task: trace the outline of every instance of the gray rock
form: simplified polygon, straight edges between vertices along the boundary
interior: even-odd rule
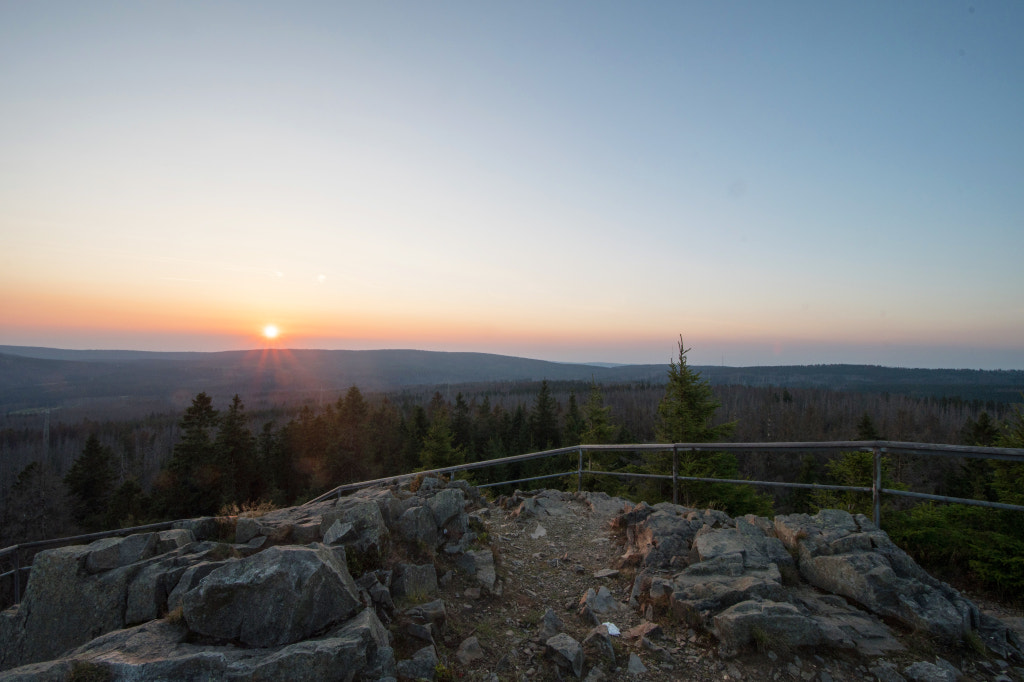
[[[389,532],[378,504],[371,500],[358,497],[347,497],[338,499],[334,508],[324,512],[320,521],[319,530],[321,537],[327,534],[336,521],[352,524],[356,535],[354,540],[346,541],[346,545],[352,545],[358,552],[379,552],[383,545],[383,540],[388,536]]]
[[[435,680],[435,670],[439,660],[433,645],[419,649],[411,659],[404,660],[397,662],[397,671],[399,676],[416,680],[422,679]]]
[[[549,606],[546,610],[539,627],[538,637],[542,640],[546,640],[561,632],[565,625],[553,610]]]
[[[853,599],[878,615],[895,619],[910,627],[924,630],[947,641],[958,641],[980,621],[979,609],[952,588],[928,575],[882,532],[862,516],[856,518],[842,510],[823,510],[812,517],[802,514],[775,517],[776,532],[787,546],[799,552],[799,572],[811,584],[824,590]]]
[[[147,564],[133,578],[129,587],[126,598],[124,620],[126,627],[155,619],[167,610],[167,601],[169,593],[177,584],[186,569],[182,566],[176,566],[170,560]]]
[[[878,665],[870,668],[870,673],[880,682],[906,682],[906,680],[898,671],[896,667],[892,662],[884,661]]]
[[[476,661],[482,659],[485,655],[480,645],[477,637],[472,636],[462,641],[454,655],[461,665],[466,666],[470,666]]]
[[[415,565],[402,563],[397,565],[391,588],[392,595],[396,598],[405,598],[420,599],[435,594],[438,588],[436,570],[433,564]]]
[[[631,675],[640,675],[645,674],[648,670],[639,657],[635,653],[631,653],[629,659],[627,667],[627,672]]]
[[[412,543],[422,543],[431,549],[437,546],[440,537],[438,533],[434,515],[428,507],[418,506],[406,510],[396,521],[395,528],[397,535]]]
[[[916,662],[904,669],[903,673],[903,677],[912,682],[956,682],[959,677],[957,673],[937,664],[925,662]]]
[[[468,529],[468,518],[465,514],[465,495],[461,489],[449,487],[438,492],[431,497],[428,502],[429,507],[434,517],[436,527],[449,530],[456,529],[461,533]]]
[[[472,576],[474,575],[481,586],[492,592],[494,591],[496,579],[496,572],[492,550],[487,549],[482,550],[472,550],[465,552],[465,557],[472,562],[473,566]]]
[[[435,600],[424,604],[406,609],[401,615],[407,632],[419,638],[432,643],[442,640],[446,631],[447,615],[446,608],[442,600]]]
[[[186,546],[196,541],[193,534],[187,529],[173,529],[157,532],[157,554],[163,554]]]
[[[582,672],[584,656],[582,647],[580,643],[565,633],[560,633],[546,640],[548,654],[555,663],[561,667],[569,669],[578,677],[582,677]]]
[[[216,517],[201,517],[199,518],[175,521],[172,527],[175,529],[188,529],[192,534],[196,541],[217,540],[220,536],[221,528]]]
[[[196,587],[185,594],[182,603],[185,621],[192,632],[219,640],[238,641],[250,646],[267,647],[300,641],[354,614],[358,605],[358,591],[345,566],[339,563],[333,553],[322,545],[317,548],[299,547],[273,547],[246,559],[229,562],[211,572]]]
[[[235,528],[235,543],[245,544],[257,536],[265,534],[261,524],[256,518],[246,517],[238,517]]]
[[[156,555],[159,537],[156,533],[144,533],[121,537],[103,538],[88,545],[89,550],[84,567],[91,573],[97,573],[132,564],[152,557]]]
[[[350,522],[344,522],[339,519],[334,522],[323,536],[323,544],[330,545],[347,542],[356,539],[355,525]]]
[[[167,599],[167,611],[173,611],[181,606],[185,593],[197,586],[202,579],[215,569],[225,564],[227,561],[204,561],[188,566],[181,575],[175,586],[171,590]]]
[[[596,591],[590,587],[580,601],[580,608],[586,606],[594,613],[600,615],[606,615],[613,614],[622,610],[623,606],[614,597],[606,586],[602,586]]]
[[[89,575],[84,566],[92,549],[92,545],[63,547],[40,552],[35,557],[23,600],[12,616],[5,616],[0,631],[0,654],[5,668],[52,659],[65,651],[104,633],[124,627],[124,603],[129,583],[139,569],[137,565],[124,566]]]
[[[322,535],[319,521],[307,521],[309,522],[295,524],[292,528],[292,543],[297,544],[308,544],[322,541]]]
[[[787,650],[796,647],[817,645],[821,640],[820,630],[815,620],[801,613],[797,607],[791,604],[766,601],[745,601],[726,609],[713,617],[713,632],[722,644],[720,651],[723,655],[734,655],[747,645],[756,642],[762,648]]]
[[[585,638],[582,644],[587,660],[594,657],[606,660],[614,666],[616,658],[614,648],[606,625],[602,624],[592,628]]]
[[[72,662],[76,660],[96,661],[116,680],[295,680],[306,682],[325,680],[382,679],[396,674],[393,651],[388,644],[388,633],[370,610],[366,610],[323,638],[270,649],[247,649],[186,643],[186,628],[163,621],[155,621],[100,637],[70,653],[68,658],[9,671],[3,679],[22,680],[65,680],[70,678]]]

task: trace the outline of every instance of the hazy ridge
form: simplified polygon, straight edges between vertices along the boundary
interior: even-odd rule
[[[96,401],[139,400],[176,406],[201,390],[218,395],[269,396],[283,401],[321,392],[335,394],[355,384],[364,390],[385,391],[410,387],[494,382],[551,381],[595,381],[602,383],[664,383],[668,364],[604,366],[600,364],[571,364],[483,353],[406,350],[262,350],[215,352],[157,352],[106,350],[74,350],[0,345],[0,409],[7,412]],[[838,390],[859,390],[1001,402],[1019,401],[1024,390],[1024,370],[913,369],[839,364],[835,365],[741,367],[695,366],[714,385],[730,385],[827,388]]]

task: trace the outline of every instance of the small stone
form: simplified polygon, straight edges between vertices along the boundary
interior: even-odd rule
[[[599,579],[608,578],[612,578],[618,575],[619,571],[613,569],[605,568],[601,569],[594,573],[594,577]]]
[[[583,649],[580,643],[565,633],[561,633],[548,639],[546,643],[550,655],[557,665],[571,669],[574,675],[581,678],[584,657]]]
[[[631,653],[627,667],[627,672],[632,675],[640,675],[646,673],[648,670],[639,657],[635,653]]]
[[[484,658],[484,653],[481,648],[477,637],[471,636],[462,642],[458,648],[455,655],[458,661],[464,666],[468,666],[477,660]]]
[[[534,531],[531,532],[530,537],[535,540],[547,535],[546,529],[538,523],[538,524]]]

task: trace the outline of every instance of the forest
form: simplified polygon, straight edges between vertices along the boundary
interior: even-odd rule
[[[153,413],[141,419],[66,422],[42,411],[6,417],[0,437],[0,545],[170,519],[298,504],[343,483],[584,443],[713,442],[772,442],[882,439],[950,444],[1024,446],[1024,420],[1020,407],[998,402],[818,388],[728,385],[713,386],[687,363],[682,345],[678,359],[669,365],[666,382],[507,381],[365,393],[354,385],[339,396],[318,396],[299,406],[285,404],[248,411],[243,396],[195,395],[182,413]],[[969,577],[1004,595],[1021,594],[1024,587],[1024,514],[971,507],[887,502],[884,529],[925,564],[941,567],[949,579]],[[870,485],[870,455],[853,451],[837,457],[824,453],[786,455],[713,453],[684,459],[681,474],[730,478]],[[887,487],[1021,504],[1019,467],[948,458],[939,461],[903,456],[885,461]],[[799,492],[717,484],[683,487],[684,503],[722,508],[731,513],[774,514],[834,507],[867,512],[870,496]],[[648,503],[672,498],[665,485],[633,482],[610,476],[589,476],[587,486]],[[643,457],[626,449],[587,458],[591,469],[610,471],[666,471],[665,455]],[[469,476],[474,483],[493,482],[573,469],[567,458],[487,469]],[[558,486],[559,478],[538,483]]]

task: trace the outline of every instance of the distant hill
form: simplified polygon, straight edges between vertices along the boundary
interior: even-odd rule
[[[484,353],[405,350],[260,350],[207,353],[172,353],[106,350],[70,350],[0,345],[0,411],[7,412],[44,407],[56,407],[115,401],[180,407],[202,390],[221,399],[238,392],[249,403],[259,397],[270,402],[282,402],[324,393],[333,396],[353,385],[369,391],[388,391],[407,387],[549,380],[608,383],[665,383],[667,365],[613,365],[560,363]],[[940,370],[889,368],[856,364],[741,368],[714,366],[694,367],[713,384],[791,387],[816,387],[839,390],[860,390],[1007,402],[1017,401],[1024,390],[1024,371]]]

